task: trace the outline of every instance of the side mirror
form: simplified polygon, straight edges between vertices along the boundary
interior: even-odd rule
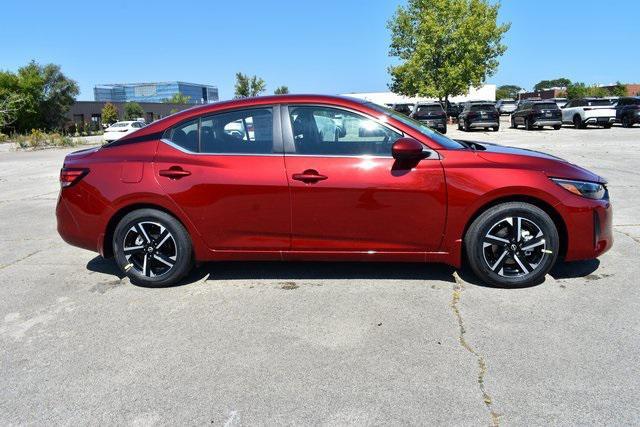
[[[392,155],[394,159],[404,161],[418,161],[428,157],[430,153],[423,151],[424,146],[418,141],[412,138],[405,137],[397,140],[392,146]]]

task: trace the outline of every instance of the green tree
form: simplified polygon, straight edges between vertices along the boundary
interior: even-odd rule
[[[124,115],[126,120],[134,120],[140,118],[144,116],[144,111],[140,104],[136,102],[126,102],[124,106]]]
[[[622,84],[619,80],[615,86],[611,87],[609,91],[611,96],[616,96],[618,97],[627,96],[627,90],[626,85]]]
[[[17,73],[7,72],[0,72],[0,100],[14,100],[15,118],[13,125],[17,131],[24,132],[33,129],[55,129],[61,127],[64,123],[66,114],[79,92],[77,83],[64,75],[58,65],[52,64],[41,65],[32,60],[27,66],[19,68]],[[20,100],[17,105],[15,100]]]
[[[522,88],[516,85],[502,85],[497,88],[496,93],[496,97],[498,100],[503,99],[517,99],[519,92],[523,90]]]
[[[556,78],[558,79],[547,80],[543,80],[538,83],[534,86],[534,90],[537,91],[554,88],[566,88],[572,84],[571,80],[564,78]]]
[[[283,85],[279,87],[274,90],[274,94],[277,95],[289,94],[289,90],[288,87]]]
[[[102,109],[101,114],[101,118],[103,123],[110,124],[114,123],[118,121],[118,111],[114,104],[107,102]]]
[[[189,104],[191,99],[191,97],[183,94],[181,93],[176,93],[170,98],[168,98],[164,100],[165,103],[184,104]]]
[[[510,24],[498,24],[497,19],[500,3],[493,4],[486,0],[409,0],[406,7],[400,6],[388,24],[391,33],[390,56],[398,58],[401,64],[389,67],[392,82],[389,86],[394,92],[409,96],[437,97],[441,100],[467,93],[470,86],[479,87],[484,83],[487,77],[494,74],[498,66],[498,59],[507,49],[502,43],[503,34],[508,31]]]
[[[240,72],[236,73],[235,94],[235,98],[241,98],[254,97],[258,95],[266,90],[266,84],[264,80],[254,75],[255,76],[250,77]]]

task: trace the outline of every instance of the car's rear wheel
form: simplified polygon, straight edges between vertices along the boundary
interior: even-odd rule
[[[559,130],[561,129],[561,125],[554,125],[553,128],[555,130]]]
[[[171,215],[155,209],[139,209],[124,216],[117,225],[113,237],[113,249],[116,262],[120,268],[135,284],[152,287],[160,287],[174,284],[190,271],[192,264],[192,247],[189,235],[183,225]]]
[[[466,120],[464,120],[463,125],[464,126],[464,130],[465,132],[469,132],[470,130],[470,125],[468,121]]]
[[[511,117],[511,128],[517,129],[517,125],[513,117]]]
[[[529,118],[525,118],[525,122],[524,120],[525,125],[525,129],[528,131],[532,130],[532,126],[530,121]]]
[[[477,217],[469,228],[465,236],[465,246],[470,267],[483,282],[496,286],[515,287],[532,285],[540,282],[553,266],[557,258],[559,247],[559,238],[557,229],[553,221],[546,212],[536,206],[521,202],[508,202],[490,208]]]
[[[632,127],[633,126],[633,122],[630,116],[628,115],[624,116],[623,115],[622,122],[623,127],[628,128]]]
[[[499,126],[496,126],[491,129],[495,132],[499,131]]]

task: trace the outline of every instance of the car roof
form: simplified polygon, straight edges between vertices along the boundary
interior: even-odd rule
[[[420,106],[426,106],[435,105],[440,106],[442,105],[438,102],[436,101],[428,102],[430,101],[427,101],[423,102],[419,102],[415,105]]]

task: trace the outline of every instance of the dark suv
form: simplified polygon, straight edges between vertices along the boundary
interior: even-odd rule
[[[615,105],[616,115],[616,121],[622,123],[623,127],[632,127],[636,123],[640,123],[640,97],[620,97]]]
[[[487,129],[491,128],[494,132],[499,130],[499,114],[495,107],[495,104],[490,102],[469,102],[465,104],[464,108],[458,117],[458,129],[468,131],[474,128],[482,128]]]
[[[411,114],[410,117],[423,123],[429,127],[438,131],[444,134],[447,132],[447,116],[441,104],[434,102],[428,103],[418,103]]]
[[[392,109],[398,112],[406,115],[409,116],[413,110],[414,106],[414,104],[410,103],[395,103],[397,104],[393,104]]]
[[[524,100],[519,103],[517,108],[511,115],[511,127],[516,128],[520,125],[524,126],[526,130],[531,130],[535,128],[541,129],[545,126],[549,126],[556,130],[560,129],[562,125],[562,113],[556,102],[551,100],[545,101],[536,101]]]

